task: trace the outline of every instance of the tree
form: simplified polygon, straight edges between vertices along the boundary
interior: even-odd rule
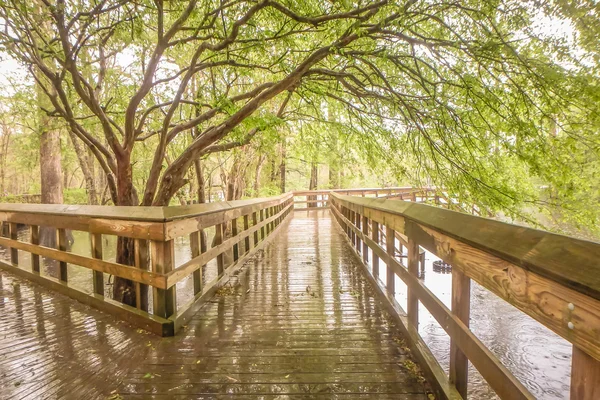
[[[64,121],[74,135],[88,147],[105,173],[114,205],[166,205],[186,183],[186,175],[201,157],[249,143],[253,138],[284,122],[321,123],[329,118],[320,105],[336,108],[336,123],[345,127],[346,144],[367,149],[368,163],[385,162],[399,175],[409,175],[414,183],[427,179],[490,207],[510,209],[531,198],[529,191],[513,185],[509,175],[537,173],[542,168],[569,175],[555,143],[544,134],[547,119],[555,120],[564,136],[577,137],[582,120],[597,114],[598,103],[588,102],[596,89],[596,77],[558,42],[542,37],[529,28],[536,8],[527,2],[345,1],[186,1],[179,2],[102,0],[91,2],[72,0],[1,1],[0,5],[2,50],[26,65],[53,105],[43,111]],[[151,161],[142,185],[135,186],[134,154],[150,149]],[[557,1],[544,12],[574,19],[578,15]],[[132,263],[132,241],[121,240],[118,262]],[[498,156],[490,156],[491,145],[502,147]],[[48,21],[49,29],[38,29],[37,21]],[[552,184],[553,174],[544,175]]]

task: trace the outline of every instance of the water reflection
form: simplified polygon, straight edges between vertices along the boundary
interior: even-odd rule
[[[569,399],[570,365],[572,345],[539,323],[473,281],[471,285],[471,314],[470,327],[474,333],[499,359],[538,399]],[[421,305],[419,332],[444,369],[448,373],[450,341],[449,337],[425,307]],[[447,268],[440,268],[441,264],[435,262],[440,260],[430,252],[426,252],[424,283],[447,307],[451,307],[451,289],[452,277]],[[494,399],[498,398],[471,364],[469,370],[469,397],[475,399]],[[400,304],[406,307],[406,286],[397,284],[398,291],[397,298]]]

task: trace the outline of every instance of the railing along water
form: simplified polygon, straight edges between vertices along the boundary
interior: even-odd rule
[[[571,399],[600,399],[600,244],[589,242],[416,203],[349,196],[331,193],[331,209],[365,268],[368,277],[395,316],[408,337],[413,351],[441,398],[466,398],[468,361],[474,366],[502,399],[530,399],[534,397],[469,329],[471,279],[544,325],[573,344]],[[418,277],[418,256],[422,247],[452,266],[451,310],[432,293]],[[451,340],[449,377],[443,370],[418,333],[420,301],[448,334]],[[407,285],[407,311],[403,310],[394,297],[396,275]],[[387,275],[384,280],[379,274],[380,261],[387,265]],[[406,254],[398,249],[399,242],[406,244]],[[406,263],[397,254],[405,255]],[[385,237],[380,233],[385,226]]]
[[[164,336],[172,336],[196,312],[199,306],[216,292],[252,253],[264,245],[266,241],[290,215],[293,205],[292,193],[288,193],[277,197],[174,207],[131,207],[0,204],[0,221],[9,226],[8,237],[0,237],[0,245],[10,250],[10,262],[0,261],[0,268],[48,287],[145,329]],[[135,267],[103,260],[102,235],[111,235],[134,239]],[[136,307],[128,306],[104,296],[104,273],[132,280],[136,287]],[[92,270],[93,291],[89,293],[69,284],[67,263]],[[69,230],[88,232],[90,237],[91,257],[74,254],[68,251],[67,235]],[[180,265],[175,265],[174,240],[189,235],[192,259]],[[176,284],[192,275],[194,299],[177,308]],[[40,227],[55,228],[57,239],[56,249],[40,245]],[[58,279],[45,275],[40,269],[40,257],[58,261]],[[203,288],[202,269],[214,258],[217,264],[217,278]],[[202,231],[213,226],[215,231],[213,247],[208,246]],[[19,250],[30,253],[31,265],[27,267],[19,264]],[[19,240],[18,231],[24,224],[29,230],[29,242]],[[148,288],[151,288],[152,304],[151,312],[146,308]],[[228,263],[224,253],[232,252],[232,261]],[[224,232],[230,232],[229,238]]]

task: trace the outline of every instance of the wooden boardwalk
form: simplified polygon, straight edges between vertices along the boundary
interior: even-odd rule
[[[116,321],[112,317],[0,271],[0,398],[114,398],[365,398],[427,399],[421,379],[412,372],[412,362],[402,346],[402,338],[361,273],[359,265],[328,211],[298,211],[272,242],[243,268],[237,276],[197,313],[184,330],[174,337],[160,338]]]

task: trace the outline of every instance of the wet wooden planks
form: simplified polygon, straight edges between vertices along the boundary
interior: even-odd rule
[[[411,363],[398,332],[363,277],[339,230],[334,229],[329,211],[296,212],[290,223],[266,249],[260,253],[194,317],[180,334],[172,338],[158,338],[114,322],[109,316],[3,274],[0,291],[0,397],[39,398],[71,397],[76,398],[105,398],[113,393],[123,398],[210,398],[218,397],[251,398],[364,398],[427,399],[422,382],[410,371]]]

